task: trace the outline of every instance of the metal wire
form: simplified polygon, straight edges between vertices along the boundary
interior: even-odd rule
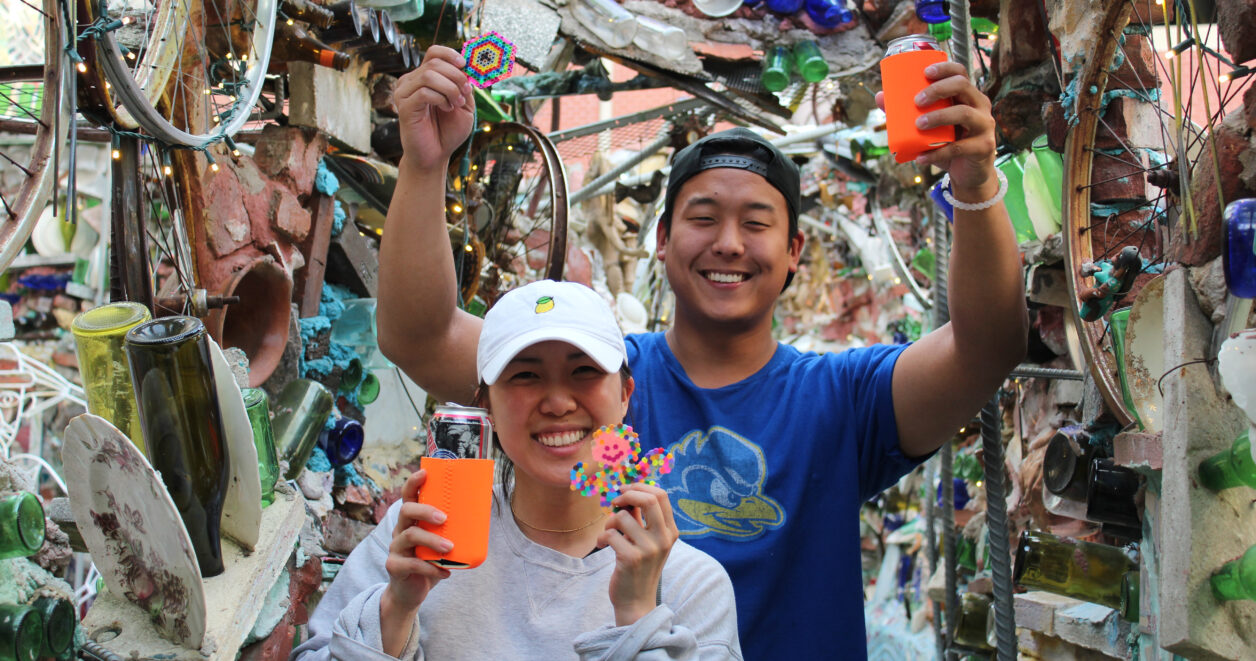
[[[994,610],[997,641],[997,658],[1001,661],[1016,661],[1017,651],[1012,594],[1011,561],[1008,537],[1008,527],[1006,505],[1006,475],[1004,469],[1004,452],[1001,430],[1001,410],[997,394],[983,408],[980,415],[984,464],[984,476],[986,495],[987,526],[994,588]]]

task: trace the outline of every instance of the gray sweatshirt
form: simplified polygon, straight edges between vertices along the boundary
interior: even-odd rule
[[[493,659],[602,660],[741,659],[732,584],[723,568],[710,556],[679,540],[670,551],[662,576],[661,604],[630,627],[615,627],[608,583],[615,568],[615,551],[609,547],[577,559],[531,541],[519,530],[499,487],[495,494],[487,558],[477,569],[457,570],[433,588],[419,610],[416,623],[401,659],[448,661]],[[309,621],[310,639],[292,652],[291,660],[314,661],[325,659],[392,659],[383,653],[379,619],[380,598],[388,583],[385,561],[400,507],[396,502],[374,531],[352,553]]]

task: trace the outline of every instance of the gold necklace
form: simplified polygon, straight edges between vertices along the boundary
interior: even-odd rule
[[[596,518],[581,526],[569,529],[550,529],[536,526],[525,521],[519,517],[514,506],[514,494],[512,491],[510,502],[512,515],[518,523],[537,531],[561,534],[576,532],[586,529],[601,520],[605,519],[605,513],[600,513]]]

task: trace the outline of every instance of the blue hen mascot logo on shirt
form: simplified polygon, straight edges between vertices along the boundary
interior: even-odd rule
[[[772,528],[780,527],[785,522],[785,512],[777,502],[762,493],[768,472],[762,448],[724,427],[714,426],[705,433],[699,430],[691,431],[670,448],[675,458],[675,468],[669,473],[659,478],[659,486],[667,491],[677,509],[674,513],[681,537],[702,537],[710,535],[741,541],[757,538]]]

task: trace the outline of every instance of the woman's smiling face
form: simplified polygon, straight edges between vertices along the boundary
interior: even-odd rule
[[[512,359],[488,391],[489,407],[502,448],[517,470],[540,482],[556,486],[570,484],[570,472],[575,463],[592,461],[591,435],[598,427],[620,423],[626,413],[634,381],[605,371],[579,348],[561,341],[546,341],[527,347]]]

